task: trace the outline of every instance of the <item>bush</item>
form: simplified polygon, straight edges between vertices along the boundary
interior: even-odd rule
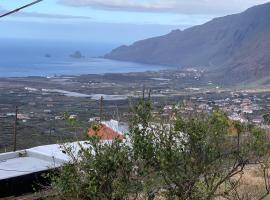
[[[216,111],[211,114],[196,114],[186,117],[180,116],[175,113],[175,118],[165,121],[161,118],[153,118],[152,113],[152,107],[149,101],[141,101],[131,109],[130,128],[126,141],[115,141],[105,144],[100,142],[98,138],[89,138],[90,148],[81,147],[80,155],[73,157],[72,163],[65,165],[58,176],[53,177],[53,188],[59,193],[59,198],[86,199],[128,199],[143,196],[148,199],[154,199],[158,194],[167,199],[179,199],[183,200],[194,199],[214,199],[218,197],[228,198],[236,194],[241,178],[246,166],[253,164],[259,164],[268,170],[270,143],[264,131],[258,128],[230,121],[224,112]],[[266,193],[261,195],[268,195],[270,187],[266,186]]]

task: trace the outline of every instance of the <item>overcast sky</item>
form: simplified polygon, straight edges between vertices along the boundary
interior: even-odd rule
[[[252,6],[268,2],[265,0],[44,0],[44,1],[15,15],[0,20],[0,28],[1,26],[0,38],[11,37],[57,39],[87,40],[122,43],[130,43],[136,40],[154,36],[164,34],[175,28],[183,29],[195,25],[204,23],[215,17],[241,12]],[[0,0],[0,13],[10,10],[30,2],[32,0]]]

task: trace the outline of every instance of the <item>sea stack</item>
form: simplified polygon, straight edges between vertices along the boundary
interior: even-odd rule
[[[84,57],[81,53],[80,51],[75,51],[74,53],[69,56],[72,58],[76,58],[77,59],[84,58]]]

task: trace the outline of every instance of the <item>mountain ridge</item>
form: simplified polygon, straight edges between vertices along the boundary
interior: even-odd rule
[[[264,4],[252,7],[241,13],[216,18],[204,24],[195,26],[184,30],[174,30],[165,35],[138,41],[129,46],[121,46],[103,57],[111,59],[161,65],[166,65],[178,67],[189,67],[202,68],[212,72],[219,79],[224,79],[225,82],[245,82],[255,80],[259,78],[264,78],[270,75],[270,3]],[[227,78],[223,75],[230,75]]]

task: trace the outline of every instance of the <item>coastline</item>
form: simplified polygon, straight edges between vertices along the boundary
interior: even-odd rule
[[[81,58],[79,59],[63,57],[64,58],[46,58],[40,57],[35,60],[28,61],[27,59],[23,61],[18,60],[7,64],[8,61],[0,61],[0,78],[12,78],[43,77],[54,77],[71,76],[94,75],[110,74],[140,72],[165,70],[169,67],[165,66],[151,65],[129,62],[125,62],[101,58]]]

